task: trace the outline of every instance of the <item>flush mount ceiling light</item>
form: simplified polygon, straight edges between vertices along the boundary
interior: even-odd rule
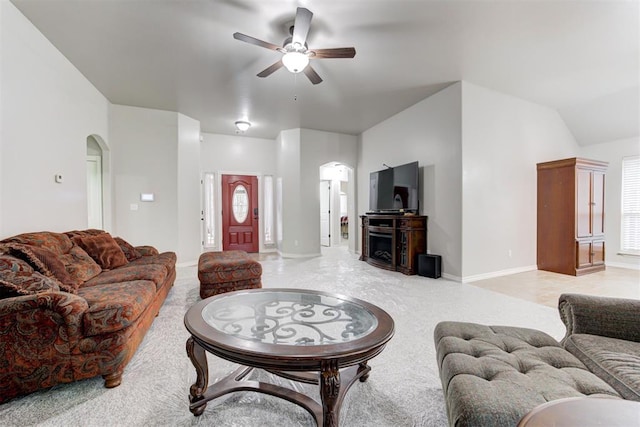
[[[235,124],[236,127],[239,131],[244,132],[250,128],[251,125],[252,124],[246,121],[236,121]]]

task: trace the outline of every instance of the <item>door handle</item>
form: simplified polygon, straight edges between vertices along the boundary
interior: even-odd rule
[[[253,211],[254,219],[257,220],[258,218],[258,208],[254,208]]]

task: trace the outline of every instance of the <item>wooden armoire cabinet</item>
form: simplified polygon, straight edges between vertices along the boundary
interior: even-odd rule
[[[537,263],[538,269],[577,276],[605,269],[605,258],[604,199],[607,162],[577,158],[571,158],[537,164]]]

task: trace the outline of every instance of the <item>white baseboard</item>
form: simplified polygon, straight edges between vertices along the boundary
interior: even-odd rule
[[[626,263],[610,262],[608,261],[605,263],[607,267],[613,267],[629,269],[636,270],[640,270],[640,264],[632,264]]]
[[[459,283],[462,282],[462,278],[458,276],[450,275],[452,274],[442,273],[442,277],[448,280],[454,281]]]
[[[178,263],[176,263],[176,267],[188,267],[197,265],[197,260],[191,260],[193,261],[189,261]]]
[[[470,276],[463,277],[462,280],[463,283],[468,283],[476,281],[488,279],[498,277],[520,273],[535,270],[537,270],[537,265],[530,266],[519,267],[487,273]]]
[[[282,252],[278,250],[277,252],[281,257],[286,258],[307,258],[318,257],[322,255],[321,253],[309,254],[295,254]]]

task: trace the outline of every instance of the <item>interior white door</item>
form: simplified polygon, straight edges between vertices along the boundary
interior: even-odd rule
[[[320,242],[322,246],[330,246],[331,242],[330,227],[330,210],[331,188],[331,181],[327,180],[320,180],[320,227],[321,235]]]
[[[87,197],[88,219],[88,228],[103,229],[103,208],[102,185],[102,173],[101,156],[88,155],[86,160],[87,170]]]

